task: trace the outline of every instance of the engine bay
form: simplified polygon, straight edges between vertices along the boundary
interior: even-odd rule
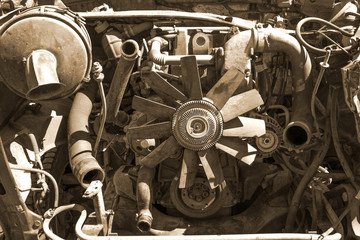
[[[358,239],[360,235],[359,210],[360,192],[360,138],[359,65],[360,58],[359,5],[357,1],[301,0],[242,0],[226,1],[194,0],[94,1],[2,1],[0,7],[0,225],[0,239],[110,239],[264,239]]]

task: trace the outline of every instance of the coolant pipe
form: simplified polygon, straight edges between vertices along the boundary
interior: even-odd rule
[[[155,170],[154,168],[150,168],[143,166],[142,165],[138,173],[137,186],[137,202],[139,213],[138,215],[137,226],[140,231],[145,232],[149,231],[151,228],[153,218],[150,210],[151,202],[151,187],[153,179],[155,174]]]
[[[96,81],[91,81],[86,89],[80,91],[76,94],[69,114],[68,127],[68,145],[70,164],[73,173],[77,179],[84,188],[88,187],[92,181],[97,180],[103,181],[105,176],[104,170],[102,169],[97,161],[92,154],[92,150],[91,139],[89,131],[89,126],[88,119],[92,109],[92,105],[95,98],[98,87]]]
[[[341,234],[337,233],[323,237],[323,236],[316,234],[283,233],[271,233],[269,234],[251,234],[207,235],[177,235],[155,236],[146,236],[142,235],[141,238],[143,240],[194,240],[192,239],[201,240],[309,240],[313,239],[332,240],[341,240]],[[85,208],[79,205],[75,204],[67,205],[55,209],[54,211],[50,210],[45,214],[45,219],[43,223],[43,228],[45,233],[50,239],[57,240],[64,240],[52,232],[50,228],[50,224],[53,218],[54,218],[61,213],[67,211],[75,211],[80,212],[80,216],[75,226],[75,232],[77,236],[80,240],[138,240],[140,236],[94,236],[88,235],[82,231],[82,227],[86,221],[87,215]]]
[[[273,29],[262,29],[262,31],[254,29],[253,32],[255,43],[255,51],[260,52],[282,52],[288,55],[292,66],[292,76],[293,94],[292,111],[290,123],[286,127],[283,133],[283,138],[286,144],[297,149],[302,148],[307,145],[310,141],[312,133],[313,118],[312,118],[310,105],[311,101],[312,86],[308,79],[311,71],[311,67],[312,67],[310,58],[305,48],[300,45],[296,38],[279,30]],[[260,37],[261,34],[264,37]]]
[[[139,46],[137,42],[133,40],[128,40],[123,42],[121,46],[121,55],[119,60],[118,60],[116,69],[106,98],[106,102],[108,107],[107,110],[107,116],[106,123],[114,123],[118,115],[121,102],[128,84],[129,79],[137,58],[139,57]]]
[[[161,37],[156,37],[150,40],[151,49],[149,53],[149,56],[150,60],[159,65],[180,65],[182,56],[183,57],[185,57],[185,55],[170,55],[162,54],[161,52],[161,48],[168,43]],[[198,64],[209,65],[215,64],[214,63],[214,56],[212,55],[195,55]]]

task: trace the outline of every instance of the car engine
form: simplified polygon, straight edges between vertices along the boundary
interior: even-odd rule
[[[69,239],[92,240],[162,239],[295,240],[316,239],[323,240],[360,239],[359,207],[360,203],[360,6],[356,0],[203,0],[69,1],[3,0],[0,7],[0,239],[21,240]]]

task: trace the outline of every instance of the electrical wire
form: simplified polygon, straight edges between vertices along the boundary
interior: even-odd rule
[[[350,37],[354,35],[344,30],[338,26],[330,22],[320,18],[314,17],[303,18],[297,25],[296,28],[296,36],[299,42],[307,48],[308,50],[318,54],[326,54],[327,50],[325,49],[318,48],[314,46],[311,45],[304,40],[301,33],[301,29],[305,23],[313,22],[317,22],[333,28],[338,31],[345,36]],[[340,49],[332,49],[332,54],[340,53],[345,51],[349,51],[352,47],[353,46],[347,46],[347,47]]]
[[[20,170],[30,172],[40,173],[43,174],[49,178],[53,185],[54,189],[54,204],[53,202],[54,207],[58,207],[59,203],[59,190],[57,182],[53,176],[49,173],[43,170],[32,168],[21,167],[13,165],[11,165],[10,168],[14,170]]]
[[[104,91],[103,84],[102,82],[98,82],[101,99],[102,104],[101,111],[101,120],[97,136],[96,141],[94,147],[94,157],[98,156],[97,155],[98,149],[102,135],[103,131],[105,126],[107,109],[105,93]]]

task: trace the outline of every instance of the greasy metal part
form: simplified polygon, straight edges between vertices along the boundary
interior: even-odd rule
[[[318,170],[318,169],[324,158],[329,148],[331,140],[331,126],[330,119],[327,118],[323,136],[322,139],[322,143],[320,149],[313,155],[311,163],[309,167],[302,178],[296,189],[291,201],[289,208],[289,210],[286,221],[285,230],[287,232],[292,232],[294,228],[294,224],[296,219],[297,212],[300,205],[300,202],[304,192],[308,184]],[[329,90],[327,104],[327,113],[330,113],[333,99],[334,93],[330,87]]]
[[[1,41],[0,48],[1,55],[0,64],[0,75],[7,87],[20,96],[26,98],[33,100],[42,100],[57,99],[62,97],[66,97],[74,93],[84,81],[88,81],[89,79],[92,58],[91,41],[85,28],[83,20],[69,11],[64,10],[54,6],[41,6],[30,8],[22,8],[20,12],[0,27],[0,37]],[[33,29],[30,31],[24,31],[24,29]]]
[[[161,50],[164,45],[166,45],[166,41],[160,37],[156,37],[150,40],[151,49],[149,53],[149,56],[150,60],[157,64],[162,65],[180,65],[181,61],[181,58],[186,57],[186,55],[166,55],[161,53]],[[214,64],[214,58],[216,58],[212,55],[195,55],[197,63],[199,64],[203,64],[208,65]]]
[[[312,93],[311,102],[311,106],[310,104],[312,116],[314,120],[314,123],[318,137],[320,133],[319,125],[317,121],[315,109],[315,105],[316,95],[321,82],[326,69],[330,67],[329,66],[328,62],[331,54],[331,50],[329,48],[327,51],[323,62],[320,62],[320,66],[321,68],[313,90]]]
[[[263,136],[258,136],[255,141],[256,145],[259,150],[259,155],[261,158],[265,158],[270,157],[277,151],[281,143],[282,139],[282,133],[283,129],[276,120],[268,116],[264,118],[266,126],[266,132]]]
[[[174,55],[188,55],[189,53],[189,45],[190,37],[187,29],[178,29],[176,37],[176,44],[174,47]]]
[[[214,105],[205,100],[192,100],[194,101],[189,101],[180,106],[176,111],[173,117],[172,124],[172,131],[175,138],[180,145],[191,150],[198,151],[207,149],[213,146],[220,138],[223,132],[223,120],[221,114]]]
[[[111,30],[106,32],[103,36],[101,41],[104,49],[109,59],[110,60],[119,59],[121,56],[123,51],[121,46],[124,39],[132,38],[139,34],[140,33],[145,31],[150,30],[154,27],[152,22],[145,22],[133,26],[129,25],[124,26],[124,32],[120,33],[119,31],[115,30]]]
[[[91,139],[88,127],[88,119],[92,110],[92,106],[97,90],[97,84],[95,81],[91,81],[86,89],[77,93],[75,97],[69,114],[68,125],[69,157],[70,165],[75,176],[83,187],[87,188],[92,181],[97,180],[103,181],[106,174],[92,154],[92,150]]]
[[[112,60],[120,58],[121,54],[121,50],[122,40],[120,37],[120,32],[116,30],[109,30],[111,31],[107,31],[103,36],[101,42],[102,42],[102,46],[109,60]]]
[[[179,177],[177,176],[172,180],[169,192],[170,190],[170,197],[177,210],[183,214],[188,217],[195,218],[205,218],[213,215],[220,210],[223,206],[225,194],[225,191],[222,185],[219,184],[218,188],[212,189],[207,178],[195,178],[192,185],[187,188],[179,189]]]
[[[79,16],[89,20],[94,19],[98,20],[101,19],[115,19],[119,21],[128,19],[137,19],[141,18],[145,21],[157,19],[181,19],[201,21],[217,23],[222,25],[229,26],[233,26],[238,27],[242,29],[250,29],[255,26],[256,21],[247,20],[235,17],[230,17],[213,14],[201,13],[176,11],[164,10],[165,11],[159,10],[150,11],[146,10],[139,10],[137,11],[118,11],[110,12],[112,11],[102,12],[78,12]]]
[[[35,161],[37,165],[35,166],[41,169],[39,170],[43,170],[43,166],[40,155],[39,148],[35,135],[33,133],[29,133],[27,134],[31,142],[34,154]],[[38,182],[39,183],[41,183],[43,195],[44,193],[44,196],[49,189],[47,184],[46,182],[45,175],[46,174],[37,172]],[[55,196],[54,205],[55,207],[56,199],[56,195],[58,195],[57,185],[55,186],[54,184]],[[57,182],[52,181],[52,182],[53,184]],[[50,179],[52,180],[51,177],[53,176],[49,175],[51,176]]]
[[[96,215],[97,224],[102,226],[102,231],[105,236],[107,235],[108,231],[108,221],[107,219],[108,215],[106,211],[105,210],[104,200],[103,196],[102,189],[103,184],[100,181],[96,180],[97,181],[92,181],[87,189],[83,195],[83,198],[91,198],[93,201],[95,211]]]
[[[106,97],[106,102],[108,107],[106,116],[107,114],[106,123],[113,123],[117,118],[122,99],[124,95],[129,79],[137,58],[139,57],[139,47],[136,41],[132,40],[126,40],[121,46],[121,55],[119,60],[118,60],[116,69],[112,79],[111,85]]]
[[[98,84],[98,86],[101,98],[101,119],[99,129],[97,133],[97,136],[94,147],[94,156],[98,156],[97,155],[99,144],[101,139],[105,124],[107,111],[107,105],[104,90],[103,84],[102,82],[104,78],[104,74],[102,72],[102,67],[99,62],[94,62],[93,67],[93,78]]]
[[[198,32],[193,36],[192,41],[193,54],[207,54],[211,53],[212,47],[213,47],[213,43],[209,36],[209,35],[206,34],[201,32]]]
[[[251,69],[251,62],[250,49],[253,43],[253,38],[252,33],[249,29],[248,31],[244,31],[236,34],[231,37],[224,45],[224,63],[222,67],[222,72],[226,71],[232,68],[232,67],[236,67],[240,71],[244,73]]]
[[[41,226],[41,217],[28,209],[27,205],[23,201],[13,175],[10,169],[9,163],[6,155],[3,143],[0,137],[0,178],[1,182],[0,185],[1,189],[0,194],[0,217],[1,225],[2,229],[5,233],[6,238],[12,239],[27,240],[36,240],[38,239],[37,235]]]
[[[151,212],[151,201],[152,183],[155,173],[155,169],[146,167],[145,166],[141,166],[138,173],[137,186],[137,195],[136,193],[138,210],[137,226],[140,231],[145,232],[150,231],[153,219]]]
[[[165,160],[173,155],[175,155],[181,153],[182,148],[178,143],[174,137],[175,136],[170,136],[168,139],[163,142],[153,150],[150,154],[141,159],[141,164],[149,168],[154,168],[159,164]]]

